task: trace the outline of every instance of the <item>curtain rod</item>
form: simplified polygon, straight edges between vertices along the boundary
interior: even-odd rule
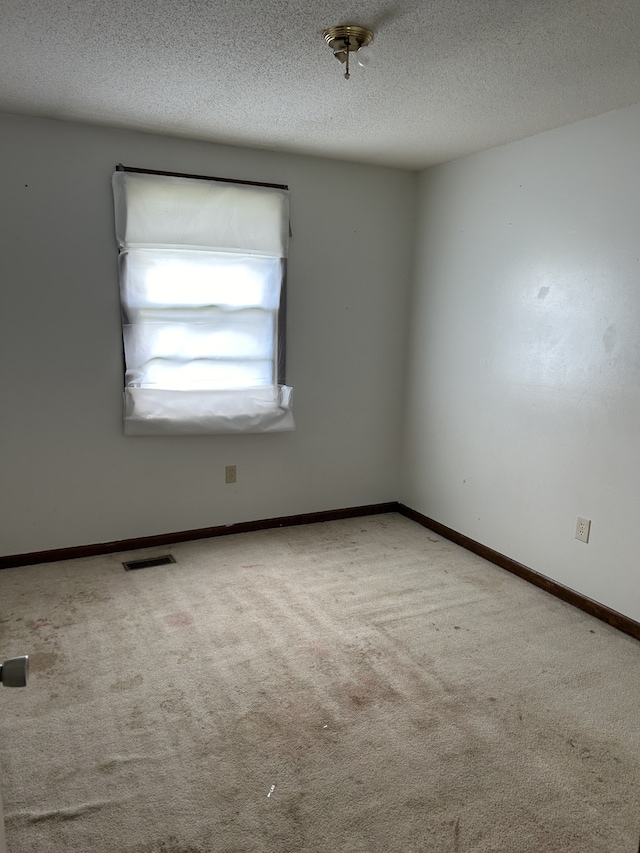
[[[243,180],[239,180],[220,177],[216,177],[154,170],[134,167],[125,166],[121,163],[116,166],[117,171],[165,176],[220,182],[270,188],[285,190],[289,189],[288,185]]]

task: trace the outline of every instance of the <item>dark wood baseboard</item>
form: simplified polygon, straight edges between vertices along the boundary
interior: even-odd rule
[[[300,525],[386,513],[397,512],[502,568],[627,634],[640,641],[640,623],[563,585],[492,549],[400,503],[394,501],[384,503],[272,518],[130,539],[0,557],[0,569],[10,568],[148,548],[164,547],[175,543],[260,530]]]
[[[0,557],[0,569],[32,565],[146,548],[161,547],[181,542],[267,529],[284,527],[395,512],[399,511],[399,505],[396,501],[385,503],[331,510],[245,522],[130,539],[14,555]]]
[[[633,637],[640,640],[640,623],[567,587],[488,547],[402,504],[398,504],[398,510],[401,514],[500,567],[539,587],[566,602]]]

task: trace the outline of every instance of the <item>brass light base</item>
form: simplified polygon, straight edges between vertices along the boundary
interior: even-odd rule
[[[346,65],[345,79],[349,79],[349,62],[350,54],[356,52],[362,47],[368,46],[373,40],[374,35],[372,31],[366,28],[355,25],[343,25],[341,26],[331,27],[323,31],[323,35],[326,42],[332,50],[336,58],[342,63]]]

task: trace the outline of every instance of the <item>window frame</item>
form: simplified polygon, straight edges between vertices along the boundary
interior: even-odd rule
[[[286,387],[286,358],[287,348],[286,343],[287,279],[287,256],[280,259],[281,265],[280,293],[274,344],[274,379],[277,387],[287,391],[286,397],[288,406],[291,390]],[[115,168],[116,172],[120,172],[158,176],[254,187],[269,188],[289,192],[289,187],[285,184],[271,183],[214,176],[150,169],[125,165],[118,163]],[[211,430],[212,435],[218,432],[261,432],[261,429],[217,430]],[[125,394],[128,387],[126,381],[127,365],[123,338],[123,361],[125,385]],[[189,434],[192,430],[182,433],[178,431],[168,431],[164,434]],[[145,434],[136,430],[127,434]],[[282,429],[294,429],[292,421],[290,426]],[[269,428],[263,431],[279,431]],[[288,222],[289,236],[292,234]],[[149,434],[154,434],[157,430],[151,430]],[[119,246],[119,254],[124,250]]]

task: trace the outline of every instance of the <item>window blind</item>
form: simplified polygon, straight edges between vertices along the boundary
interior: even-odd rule
[[[284,384],[282,357],[284,346],[283,289],[289,238],[288,191],[284,189],[116,170],[113,176],[116,234],[118,246],[125,368],[125,432],[129,435],[283,431],[294,429],[290,387]]]

